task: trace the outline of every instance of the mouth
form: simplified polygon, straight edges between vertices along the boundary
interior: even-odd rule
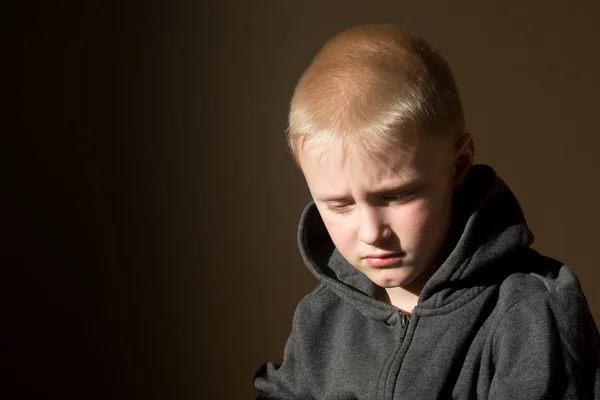
[[[371,267],[378,268],[388,267],[401,261],[405,255],[402,253],[386,253],[388,254],[374,255],[369,255],[363,258],[367,264]]]

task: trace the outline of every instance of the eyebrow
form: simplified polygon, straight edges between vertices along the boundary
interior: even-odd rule
[[[416,179],[412,181],[399,184],[384,186],[372,192],[367,193],[368,196],[377,195],[395,194],[402,193],[406,193],[418,189],[423,186],[425,180],[421,179]],[[353,200],[352,196],[322,196],[317,194],[313,194],[316,199],[323,202],[337,202]]]

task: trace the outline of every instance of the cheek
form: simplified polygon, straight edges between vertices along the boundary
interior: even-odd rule
[[[435,251],[442,243],[447,233],[449,222],[449,208],[445,201],[431,202],[428,207],[422,213],[419,221],[416,225],[420,227],[418,235],[419,235],[420,247],[425,248],[429,251]]]
[[[402,210],[402,214],[396,218],[396,229],[393,229],[399,237],[403,248],[412,248],[419,247],[419,244],[426,232],[429,218],[428,211],[426,208],[421,205],[413,205],[415,206],[408,209]]]
[[[409,209],[403,210],[402,215],[398,217],[395,232],[399,236],[401,244],[403,248],[416,250],[429,247],[436,241],[442,227],[439,210],[432,206],[431,202],[425,200],[415,204]]]
[[[353,248],[355,241],[356,235],[351,222],[351,218],[343,218],[336,215],[327,218],[328,213],[321,213],[321,214],[325,226],[334,244],[343,255],[347,255],[349,250]]]

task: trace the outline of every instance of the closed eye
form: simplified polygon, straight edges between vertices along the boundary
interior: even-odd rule
[[[343,213],[348,211],[351,205],[350,203],[335,203],[333,204],[327,204],[327,208],[332,211],[339,213]]]
[[[414,199],[416,196],[416,191],[412,191],[410,192],[402,193],[400,194],[388,195],[384,197],[384,201],[389,202],[407,203]]]

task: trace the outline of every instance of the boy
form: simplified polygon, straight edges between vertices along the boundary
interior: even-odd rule
[[[474,140],[466,130],[459,94],[446,61],[426,42],[390,25],[357,27],[342,32],[327,42],[301,77],[290,104],[289,146],[305,177],[313,200],[302,213],[299,231],[299,247],[305,263],[321,284],[298,304],[281,366],[267,363],[254,376],[260,399],[600,399],[599,335],[577,279],[567,267],[530,249],[533,239],[515,197],[489,166],[474,165]]]

